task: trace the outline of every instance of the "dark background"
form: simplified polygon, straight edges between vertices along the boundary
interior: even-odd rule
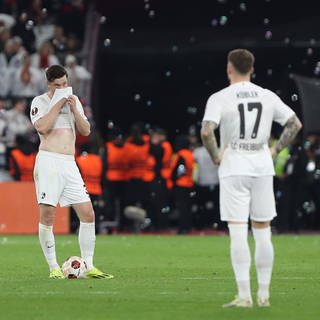
[[[320,20],[316,2],[262,0],[250,1],[233,1],[223,0],[201,1],[127,0],[125,1],[96,1],[96,9],[105,19],[101,20],[98,52],[93,94],[93,109],[99,131],[104,135],[110,121],[128,131],[130,125],[137,120],[141,120],[151,125],[158,125],[168,130],[170,136],[183,132],[187,132],[192,124],[198,132],[207,98],[214,92],[229,84],[225,75],[226,63],[226,56],[229,50],[239,47],[250,49],[256,55],[254,82],[274,91],[301,116],[301,102],[292,74],[316,77],[315,69],[319,56]]]

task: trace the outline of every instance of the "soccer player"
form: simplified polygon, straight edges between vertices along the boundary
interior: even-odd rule
[[[86,136],[90,134],[90,125],[84,114],[82,106],[78,98],[62,89],[72,89],[68,87],[67,71],[59,65],[53,65],[47,69],[46,73],[48,92],[34,98],[31,105],[30,114],[31,120],[40,137],[40,144],[34,170],[34,177],[38,204],[40,209],[39,239],[45,257],[50,269],[49,278],[60,279],[64,278],[56,259],[55,241],[53,231],[57,202],[62,206],[72,206],[75,210],[80,221],[79,236],[79,243],[82,258],[86,261],[88,271],[87,278],[113,278],[113,276],[105,273],[94,267],[93,262],[95,243],[95,219],[93,207],[74,158],[75,150],[75,134],[77,129],[80,134]],[[60,91],[60,96],[56,96]]]
[[[247,240],[248,230],[248,219],[250,219],[255,243],[255,263],[258,281],[257,304],[262,307],[270,307],[269,290],[273,265],[274,253],[271,237],[270,222],[276,215],[273,182],[274,168],[272,158],[291,142],[302,127],[301,123],[295,114],[275,93],[254,84],[250,81],[254,65],[254,55],[246,49],[238,49],[228,52],[227,73],[231,85],[209,96],[202,124],[201,135],[203,143],[207,149],[214,163],[219,164],[220,194],[220,212],[222,221],[227,221],[230,235],[230,241],[231,261],[237,285],[238,294],[234,300],[223,307],[249,307],[253,305],[250,286],[250,273],[251,257]],[[276,145],[269,150],[268,143],[273,120],[285,127]],[[220,151],[217,145],[214,130],[220,125]]]

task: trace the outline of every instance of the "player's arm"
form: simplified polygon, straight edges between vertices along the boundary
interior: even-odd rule
[[[70,97],[69,95],[67,102],[69,103],[71,110],[73,113],[75,118],[75,122],[76,128],[81,135],[86,136],[90,135],[91,130],[89,121],[80,113],[76,105],[76,100],[75,96],[71,95]]]
[[[290,117],[285,125],[283,130],[278,141],[275,146],[271,148],[271,152],[273,157],[277,155],[280,151],[286,147],[293,141],[295,137],[302,127],[302,125],[300,121],[296,115],[292,115],[294,116]]]
[[[212,160],[215,164],[219,164],[221,160],[221,156],[219,150],[214,132],[214,131],[217,127],[216,123],[212,121],[203,121],[202,124],[201,133],[201,137],[203,144],[206,148],[207,149]]]
[[[44,135],[48,133],[52,128],[56,119],[58,116],[61,109],[67,101],[66,98],[63,98],[57,102],[50,110],[49,112],[37,120],[34,124],[35,129],[41,134]]]

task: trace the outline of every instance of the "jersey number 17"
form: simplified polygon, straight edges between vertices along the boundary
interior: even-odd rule
[[[250,112],[254,110],[255,109],[257,109],[257,115],[251,136],[254,140],[257,136],[258,131],[260,123],[261,116],[262,110],[262,104],[259,102],[250,102],[246,104],[246,109]],[[240,114],[240,139],[244,139],[245,137],[245,104],[241,103],[238,105],[238,109]]]

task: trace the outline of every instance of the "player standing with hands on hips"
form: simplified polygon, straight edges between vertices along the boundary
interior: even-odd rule
[[[257,304],[261,307],[270,307],[269,294],[269,289],[273,267],[274,253],[271,237],[270,221],[276,216],[275,202],[273,188],[274,167],[272,158],[284,148],[290,144],[302,126],[296,115],[275,93],[254,84],[250,80],[254,64],[254,55],[246,49],[237,49],[228,52],[227,73],[231,85],[209,96],[202,124],[201,135],[203,143],[207,149],[214,163],[219,164],[220,194],[220,208],[221,220],[228,222],[230,241],[231,260],[237,286],[238,293],[235,299],[222,307],[249,307],[253,305],[250,286],[250,273],[251,257],[247,239],[248,233],[248,219],[250,219],[255,243],[255,263],[258,281]],[[273,120],[284,127],[277,144],[269,150],[268,143]],[[220,125],[220,151],[217,145],[214,130]]]
[[[64,278],[63,274],[56,259],[55,241],[53,231],[57,205],[58,201],[62,207],[71,205],[75,210],[80,221],[79,236],[79,241],[81,256],[86,262],[88,271],[86,275],[89,278],[109,279],[114,277],[105,273],[94,267],[93,262],[95,243],[95,219],[92,204],[74,158],[76,130],[82,135],[86,136],[90,135],[90,125],[84,114],[79,98],[72,94],[72,88],[68,86],[67,71],[59,65],[53,65],[46,70],[46,75],[48,88],[47,92],[34,98],[31,105],[30,114],[31,120],[40,137],[40,144],[34,170],[34,176],[37,198],[40,210],[39,238],[42,249],[50,269],[49,278],[60,279]]]

